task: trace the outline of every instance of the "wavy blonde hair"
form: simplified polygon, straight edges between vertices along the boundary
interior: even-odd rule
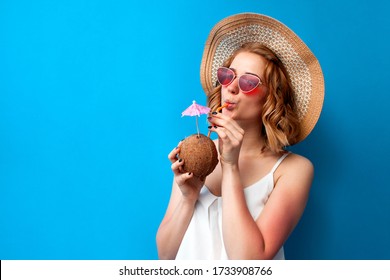
[[[264,79],[264,83],[268,90],[262,113],[262,121],[263,125],[262,134],[265,138],[265,145],[272,151],[278,153],[283,151],[285,147],[296,143],[300,132],[300,125],[297,113],[295,100],[292,86],[286,70],[284,66],[276,55],[267,47],[259,43],[246,43],[238,49],[224,62],[223,66],[229,67],[238,53],[247,52],[257,54],[263,57],[268,61],[265,68]],[[208,105],[214,112],[221,104],[221,85],[218,84],[212,93],[207,98]]]

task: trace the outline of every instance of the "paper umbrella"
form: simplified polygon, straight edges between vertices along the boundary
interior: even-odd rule
[[[207,114],[210,112],[210,108],[197,104],[195,100],[194,100],[191,106],[190,106],[185,110],[182,113],[182,117],[185,116],[196,116],[196,122],[197,132],[199,136],[199,134],[198,117],[203,114]]]

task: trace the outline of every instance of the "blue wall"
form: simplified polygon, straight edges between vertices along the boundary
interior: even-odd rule
[[[306,140],[291,149],[310,158],[316,166],[316,175],[307,209],[296,230],[286,244],[286,256],[291,259],[390,259],[390,178],[388,168],[390,131],[388,121],[389,95],[389,4],[383,0],[345,1],[288,0],[276,1],[159,1],[91,0],[43,1],[2,0],[0,4],[0,259],[156,259],[155,234],[169,198],[172,178],[167,153],[184,137],[195,132],[195,120],[189,117],[181,118],[181,112],[195,99],[203,105],[206,101],[199,82],[199,66],[206,37],[212,26],[222,18],[235,13],[249,11],[267,14],[287,24],[307,43],[321,62],[326,82],[326,94],[323,112],[316,128]],[[200,118],[201,130],[207,132],[206,118]]]

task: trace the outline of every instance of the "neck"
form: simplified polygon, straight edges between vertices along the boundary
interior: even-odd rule
[[[245,131],[244,139],[243,140],[240,153],[244,156],[250,156],[259,155],[263,152],[265,145],[265,141],[263,136],[262,135],[262,124],[257,122],[255,125],[251,124],[250,125],[246,125],[240,124]]]

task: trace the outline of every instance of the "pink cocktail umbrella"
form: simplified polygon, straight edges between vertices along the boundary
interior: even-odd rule
[[[207,114],[210,112],[210,108],[197,104],[195,100],[194,100],[191,106],[190,106],[185,110],[182,113],[182,117],[185,116],[196,116],[196,124],[198,136],[199,136],[200,132],[199,134],[198,117],[202,114]]]

